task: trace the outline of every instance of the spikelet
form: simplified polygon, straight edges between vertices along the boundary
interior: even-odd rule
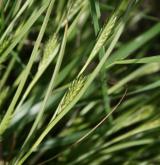
[[[105,42],[109,37],[116,22],[117,18],[116,14],[115,16],[114,14],[104,28],[102,32],[101,32],[97,42],[92,52],[94,55],[97,54],[97,53],[104,44]]]
[[[82,74],[88,65],[95,56],[97,54],[104,44],[108,39],[116,23],[117,19],[117,15],[116,14],[112,16],[109,21],[105,26],[101,33],[100,32],[99,37],[91,53],[84,66],[80,72],[80,74]]]
[[[78,9],[79,11],[79,9],[84,2],[83,2],[80,0],[75,0],[77,1],[73,0],[70,0],[68,6],[72,6],[71,7],[69,11],[70,16],[71,15],[75,15],[73,14],[77,12]]]
[[[62,23],[62,26],[64,26],[68,21],[69,20],[84,6],[87,5],[88,2],[87,1],[77,0],[69,0],[67,6],[67,13],[68,11],[67,15],[67,19],[66,17],[66,13],[63,18],[64,19]]]
[[[47,42],[45,46],[43,56],[38,69],[39,70],[44,67],[44,66],[48,64],[48,63],[53,57],[53,53],[55,50],[57,46],[57,42],[58,44],[57,39],[57,38],[55,34],[47,41]]]
[[[58,110],[59,108],[58,114],[66,108],[72,101],[80,91],[84,85],[86,79],[85,77],[81,75],[82,76],[80,76],[73,81],[70,85],[67,92],[66,93],[63,98],[60,104]]]
[[[120,5],[119,7],[113,14],[106,25],[105,26],[103,30],[100,34],[97,42],[92,52],[93,54],[97,54],[97,53],[99,50],[104,44],[106,40],[108,40],[109,37],[112,31],[116,24],[117,21],[118,23],[118,19],[121,17],[125,10],[127,10],[128,3],[130,3],[130,1],[128,0],[123,0]]]

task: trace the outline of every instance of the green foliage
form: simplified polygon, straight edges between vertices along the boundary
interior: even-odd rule
[[[160,84],[159,76],[160,66],[160,52],[159,44],[160,26],[156,1],[124,0],[120,1],[112,0],[71,0],[67,1],[63,0],[59,1],[55,0],[27,0],[23,2],[22,0],[5,0],[0,2],[0,112],[0,138],[1,142],[0,147],[0,164],[5,164],[20,165],[24,164],[35,165],[40,165],[44,164],[49,165],[55,164],[84,165],[122,164],[126,165],[137,164],[160,164],[160,146],[159,131],[160,125],[159,98],[160,94],[159,90]]]

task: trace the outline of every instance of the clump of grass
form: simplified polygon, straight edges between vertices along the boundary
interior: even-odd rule
[[[160,26],[159,19],[153,15],[158,15],[152,1],[149,2],[150,6],[145,2],[138,0],[107,1],[89,0],[91,1],[71,0],[67,1],[63,0],[59,1],[53,0],[28,0],[23,3],[21,0],[3,2],[0,13],[0,108],[1,112],[0,119],[0,157],[1,163],[18,165],[25,164],[84,164],[123,164],[127,165],[132,164],[152,164],[160,162],[159,155],[160,151],[158,144],[160,118],[159,111],[159,93],[160,82],[159,78],[160,62],[160,56],[157,37],[160,33]],[[115,105],[118,110],[113,113]],[[109,118],[109,123],[105,120]]]

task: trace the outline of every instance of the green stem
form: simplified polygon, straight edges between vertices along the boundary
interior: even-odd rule
[[[109,113],[111,109],[110,107],[108,91],[107,80],[107,78],[105,66],[103,66],[100,73],[101,87],[102,94],[103,96],[104,108],[107,114],[108,113]],[[94,1],[90,0],[91,7],[91,11],[94,27],[95,35],[97,36],[100,31],[100,27],[98,19],[100,18],[100,11],[99,2],[96,0]],[[105,53],[105,48],[104,46],[100,49],[99,56],[99,61],[101,60]],[[110,114],[109,119],[110,124],[112,120],[112,116]]]
[[[47,13],[43,23],[40,31],[38,36],[34,47],[30,58],[28,63],[24,72],[21,80],[17,90],[9,107],[5,115],[0,124],[0,135],[2,135],[8,127],[14,111],[15,106],[20,96],[27,79],[30,72],[32,66],[36,58],[38,49],[40,45],[42,39],[47,25],[49,19],[48,12]],[[49,3],[48,4],[49,6]]]

